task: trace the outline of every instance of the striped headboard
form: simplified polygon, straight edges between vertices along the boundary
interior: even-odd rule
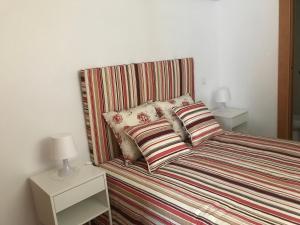
[[[102,113],[112,111],[116,111],[130,108],[146,102],[150,100],[165,100],[177,97],[184,94],[189,93],[194,99],[194,66],[192,57],[191,58],[180,59],[152,62],[113,66],[100,68],[86,69],[81,71],[81,81],[82,97],[91,159],[96,166],[104,162],[112,159],[117,156],[119,150],[109,127],[104,120]]]

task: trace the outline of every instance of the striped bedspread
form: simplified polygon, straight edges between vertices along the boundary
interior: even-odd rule
[[[194,154],[167,165],[152,174],[148,174],[145,162],[140,161],[129,167],[124,167],[121,159],[115,159],[102,165],[108,172],[108,180],[114,224],[228,224],[235,225],[250,224],[270,224],[279,225],[300,224],[300,144],[281,140],[261,138],[233,133],[226,133],[206,142],[196,149]]]

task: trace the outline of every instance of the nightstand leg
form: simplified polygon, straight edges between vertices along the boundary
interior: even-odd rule
[[[108,211],[109,217],[109,224],[112,225],[112,219],[111,210]]]
[[[109,196],[107,183],[106,174],[105,175],[105,179],[106,193],[107,204],[109,209],[108,212],[109,220],[109,224],[112,225],[112,217],[110,205]]]

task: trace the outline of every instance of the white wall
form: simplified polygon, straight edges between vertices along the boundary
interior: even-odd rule
[[[232,92],[231,106],[248,108],[250,113],[250,128],[252,133],[275,137],[276,131],[278,5],[278,0],[253,0],[249,1],[227,0],[216,1],[206,0],[109,0],[94,0],[82,1],[78,0],[26,1],[11,0],[1,2],[0,13],[0,107],[1,111],[0,124],[0,171],[1,183],[0,224],[12,225],[27,224],[37,224],[33,208],[30,191],[27,181],[29,175],[53,165],[44,155],[43,146],[45,139],[52,134],[65,131],[71,132],[78,147],[79,159],[88,160],[87,144],[81,104],[78,76],[77,71],[82,68],[191,56],[195,57],[196,67],[196,96],[213,106],[211,96],[218,86],[228,85]]]
[[[0,176],[1,180],[0,191],[1,196],[0,209],[0,224],[13,225],[26,224],[37,225],[27,178],[34,173],[53,165],[43,154],[43,143],[46,138],[54,133],[67,131],[72,133],[78,148],[80,159],[88,160],[87,143],[82,110],[78,77],[77,71],[82,68],[179,57],[194,56],[196,63],[196,96],[210,102],[210,93],[216,88],[218,80],[215,62],[217,58],[216,10],[215,9],[217,3],[209,0],[108,0],[80,0],[55,0],[47,1],[31,0],[25,1],[11,0],[1,1],[0,14],[0,108],[1,112],[0,123],[0,141],[1,145],[0,158]],[[208,83],[204,86],[200,84],[204,77]]]
[[[277,80],[278,73],[277,69],[278,65],[278,34],[279,12],[279,0],[253,0],[249,1],[227,0],[222,0],[218,2],[218,16],[219,23],[218,27],[219,37],[219,67],[220,85],[228,86],[232,94],[232,100],[229,104],[236,107],[243,107],[249,110],[250,119],[249,124],[250,132],[257,135],[271,136],[276,137],[277,117]]]

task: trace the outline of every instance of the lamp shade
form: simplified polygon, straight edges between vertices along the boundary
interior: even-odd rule
[[[60,160],[72,158],[76,156],[77,154],[77,153],[73,139],[71,135],[69,134],[58,134],[54,136],[52,136],[52,158],[56,160]]]
[[[216,93],[215,96],[215,101],[218,103],[225,103],[229,101],[230,101],[231,98],[229,89],[226,87],[221,87],[223,88],[219,88]]]

